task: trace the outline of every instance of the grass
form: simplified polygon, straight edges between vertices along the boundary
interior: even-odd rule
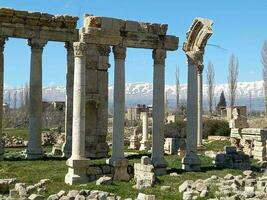
[[[4,130],[3,132],[10,136],[13,136],[20,137],[24,140],[28,140],[28,129],[26,128],[13,129],[9,128],[11,129],[4,129]]]
[[[215,151],[222,151],[224,150],[224,146],[231,146],[231,142],[229,140],[225,140],[221,141],[217,140],[219,141],[213,141],[204,145],[205,146],[205,150],[208,151],[212,150]]]
[[[181,168],[181,158],[175,155],[166,155],[165,158],[168,164],[168,172],[177,172],[179,176],[165,176],[157,177],[157,184],[151,188],[140,190],[133,189],[134,181],[124,182],[114,181],[113,185],[100,186],[96,186],[94,182],[83,185],[70,186],[65,184],[64,180],[67,170],[66,161],[59,158],[55,158],[44,160],[31,161],[25,160],[16,161],[6,160],[0,162],[0,178],[17,178],[17,182],[24,182],[28,185],[37,183],[41,179],[48,178],[52,181],[46,185],[47,192],[43,194],[47,197],[62,190],[68,191],[74,189],[80,190],[81,189],[87,189],[91,190],[98,189],[104,191],[111,192],[124,198],[136,198],[139,192],[156,195],[157,200],[177,200],[182,199],[182,194],[179,193],[178,188],[184,181],[189,179],[194,180],[201,179],[205,179],[215,175],[223,177],[229,173],[236,175],[242,174],[242,170],[226,169],[218,169],[213,166],[211,159],[202,155],[200,157],[202,165],[202,169],[201,172],[184,172]],[[229,144],[229,141],[215,141],[206,145],[207,150],[214,150],[218,151],[223,150],[223,146]],[[136,162],[140,162],[141,155],[150,155],[143,151],[142,154],[129,156],[128,159],[130,164]],[[89,161],[93,164],[98,164],[105,163],[105,159],[97,159]],[[159,188],[164,185],[172,186],[170,191],[163,191]],[[15,154],[19,150],[24,150],[22,149],[6,149],[7,152]],[[214,197],[214,187],[211,191],[206,199]],[[139,152],[137,151],[131,150],[130,152]],[[47,152],[49,152],[48,148]]]

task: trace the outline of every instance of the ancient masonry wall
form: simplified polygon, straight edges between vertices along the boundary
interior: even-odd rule
[[[110,50],[110,48],[106,46],[97,46],[93,44],[88,44],[88,51],[86,71],[86,111],[85,144],[85,156],[87,157],[94,158],[107,157],[109,148],[106,140],[108,125],[108,69],[109,65],[108,61],[108,57]]]

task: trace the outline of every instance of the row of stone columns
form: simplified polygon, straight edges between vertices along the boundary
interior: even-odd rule
[[[74,85],[73,112],[72,155],[70,159],[68,159],[67,164],[69,166],[69,170],[65,178],[65,183],[72,184],[76,182],[82,183],[87,181],[86,174],[86,167],[88,167],[88,160],[86,160],[84,156],[85,118],[85,70],[86,66],[85,62],[86,52],[86,43],[78,42],[74,44],[75,65],[74,74]],[[114,166],[114,180],[128,180],[129,176],[127,172],[128,163],[124,156],[124,132],[125,110],[125,70],[126,48],[122,46],[114,46],[113,49],[115,66],[114,69],[114,111],[113,124],[112,147],[112,155],[106,162]],[[166,165],[164,158],[164,108],[165,66],[166,51],[164,50],[157,49],[153,51],[154,66],[153,83],[153,112],[152,157],[152,161],[156,168],[165,169]],[[147,128],[148,122],[147,115],[143,115],[143,120],[145,125],[143,133],[144,135],[143,139],[146,144],[147,140]],[[160,174],[165,171],[160,170]]]
[[[28,159],[38,159],[43,157],[43,153],[41,137],[42,127],[42,108],[43,110],[42,101],[42,57],[43,49],[47,42],[46,40],[36,39],[29,39],[28,44],[31,48],[30,78],[29,107],[29,133],[28,144],[26,152]],[[72,42],[66,42],[67,56],[67,91],[66,122],[66,135],[70,137],[67,137],[67,143],[69,155],[71,151],[71,137],[72,128],[70,127],[72,123],[72,110],[73,82],[73,78],[74,58],[73,53]],[[0,95],[0,105],[3,105],[3,90],[4,60],[4,56],[3,52],[6,38],[0,36]],[[4,159],[3,158],[4,150],[4,145],[2,139],[2,123],[0,123],[0,160]],[[0,113],[0,121],[2,121],[3,112],[3,108],[1,106]]]

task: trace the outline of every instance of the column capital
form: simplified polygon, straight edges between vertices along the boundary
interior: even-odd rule
[[[163,64],[165,63],[166,55],[166,50],[158,49],[154,49],[153,51],[152,58],[154,59],[154,63],[157,64]]]
[[[109,56],[110,52],[111,52],[111,48],[109,46],[103,45],[97,45],[97,49],[101,57],[102,56]]]
[[[197,64],[197,68],[198,74],[202,74],[203,73],[204,65],[202,64],[198,65]]]
[[[47,41],[45,40],[33,38],[28,40],[28,44],[32,49],[39,50],[43,50],[43,48],[47,43]]]
[[[1,54],[4,50],[5,42],[7,39],[6,37],[0,36],[0,48]]]
[[[87,47],[86,43],[82,42],[75,42],[73,43],[74,55],[77,57],[81,57],[86,55]]]
[[[65,42],[64,46],[67,50],[68,51],[74,51],[73,46],[73,42]]]
[[[126,56],[126,47],[120,46],[113,46],[113,51],[115,59],[120,59],[125,60]]]
[[[198,69],[198,72],[201,73],[202,73],[203,69],[203,59],[204,51],[187,51],[186,53],[185,51],[188,60],[188,64],[191,65],[197,65]]]

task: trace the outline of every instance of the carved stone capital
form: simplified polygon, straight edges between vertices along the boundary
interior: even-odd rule
[[[65,47],[69,53],[70,52],[72,51],[73,52],[74,51],[73,46],[73,42],[65,42],[64,48]]]
[[[40,50],[42,51],[44,47],[47,43],[47,42],[46,40],[38,39],[30,39],[28,40],[28,44],[32,49],[33,50]]]
[[[81,57],[86,55],[87,47],[86,43],[82,42],[74,42],[73,45],[74,51],[74,55],[77,57]]]
[[[202,74],[203,73],[204,65],[202,64],[197,66],[198,74]]]
[[[108,57],[111,51],[111,48],[109,46],[103,45],[97,45],[97,49],[101,57],[102,56],[107,56]]]
[[[114,46],[113,49],[113,51],[115,59],[120,59],[125,60],[126,56],[126,48],[122,46]]]
[[[8,39],[4,37],[2,37],[0,35],[0,49],[1,53],[3,53],[5,44],[5,41]]]
[[[202,71],[203,69],[203,58],[204,52],[202,51],[187,51],[186,54],[188,60],[188,64],[191,65],[197,65],[198,69],[198,70]]]
[[[153,51],[152,58],[154,59],[154,63],[157,64],[163,64],[165,63],[166,55],[166,50],[158,49],[154,49]]]

